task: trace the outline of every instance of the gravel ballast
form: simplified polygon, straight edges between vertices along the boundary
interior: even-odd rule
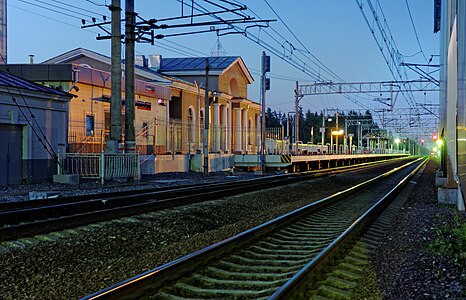
[[[383,299],[466,299],[465,278],[466,260],[455,262],[452,258],[436,255],[434,251],[430,250],[429,245],[436,237],[436,232],[444,225],[450,223],[454,217],[461,219],[462,224],[466,224],[466,213],[457,211],[453,206],[440,205],[437,201],[437,189],[435,185],[435,175],[437,167],[434,161],[430,161],[418,181],[397,219],[394,226],[388,230],[386,238],[373,259],[374,266],[382,292]]]
[[[23,247],[24,243],[0,252],[0,280],[2,299],[73,299],[81,297],[219,241],[342,189],[350,184],[351,180],[357,177],[361,180],[368,179],[369,174],[361,175],[354,173],[340,175],[329,178],[323,178],[266,191],[255,192],[243,195],[145,214],[140,216],[102,223],[97,226],[88,226],[80,230],[65,232],[68,237],[54,238],[47,242],[37,242],[37,238],[31,241],[36,244]],[[392,246],[401,246],[391,244],[391,238],[380,253],[380,262],[375,268],[380,279],[383,274],[389,276],[384,279],[400,285],[395,279],[396,272],[391,272],[393,262],[387,260],[389,255],[395,255]],[[391,299],[413,299],[404,297],[398,298],[393,291],[397,286],[387,282],[382,288],[383,295]],[[414,213],[408,217],[415,223],[418,215]],[[399,217],[407,213],[407,208]],[[427,218],[424,214],[419,218]]]

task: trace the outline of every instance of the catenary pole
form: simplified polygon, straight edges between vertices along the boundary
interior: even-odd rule
[[[208,158],[209,150],[209,75],[210,67],[208,58],[206,58],[205,65],[205,102],[204,125],[204,137],[203,142],[204,164],[204,175],[208,175],[209,171],[209,156]]]
[[[295,143],[296,149],[295,147],[295,152],[296,156],[298,154],[299,134],[299,90],[299,85],[298,81],[296,81],[295,98]]]
[[[135,117],[135,102],[134,98],[135,92],[134,84],[135,62],[135,48],[134,25],[135,21],[134,0],[125,0],[125,16],[126,20],[125,25],[125,152],[135,152],[135,129],[134,125]]]
[[[262,173],[265,173],[265,152],[266,150],[265,145],[266,123],[266,113],[265,115],[266,109],[266,70],[265,63],[266,55],[263,51],[261,62],[261,94],[260,92],[261,100],[261,131],[260,154],[260,164]]]
[[[121,9],[120,0],[112,0],[112,3],[110,7],[112,17],[111,24],[111,92],[110,115],[110,121],[111,125],[110,130],[110,140],[108,144],[107,151],[111,153],[117,153],[122,146],[121,144],[122,140],[121,115],[121,34],[120,13]]]

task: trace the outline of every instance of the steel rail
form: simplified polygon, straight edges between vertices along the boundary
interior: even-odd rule
[[[417,166],[414,170],[405,177],[394,187],[386,194],[381,198],[349,227],[320,253],[315,257],[290,279],[284,285],[267,299],[295,299],[300,297],[306,291],[306,287],[313,285],[311,283],[316,281],[324,266],[327,263],[334,257],[337,252],[362,232],[366,230],[383,211],[409,181],[427,161],[425,158],[422,163]]]
[[[112,286],[85,297],[84,299],[114,299],[140,297],[146,288],[156,289],[162,286],[166,283],[174,280],[180,276],[180,273],[189,273],[198,267],[206,264],[206,262],[223,257],[227,253],[229,253],[235,249],[239,249],[256,239],[272,232],[279,228],[313,212],[316,212],[335,203],[339,200],[365,188],[415,163],[419,162],[420,158],[402,166],[363,182],[345,190],[339,192],[270,221],[210,246],[183,257]]]
[[[104,200],[115,197],[131,196],[132,197],[140,194],[153,193],[165,193],[168,191],[181,190],[193,188],[198,188],[200,184],[191,184],[189,185],[184,185],[164,187],[131,190],[82,195],[76,196],[59,197],[55,198],[16,202],[12,202],[0,203],[0,212],[5,211],[25,209],[44,206],[51,206],[61,204],[83,202],[93,200]],[[204,183],[201,185],[204,187],[210,187],[214,186],[218,188],[222,186],[229,185],[233,182],[240,184],[244,182],[250,182],[251,180],[260,181],[268,180],[271,178],[281,178],[305,176],[307,175],[316,176],[320,174],[323,176],[334,174],[334,172],[338,172],[356,170],[370,166],[375,166],[383,163],[407,159],[407,157],[400,158],[396,158],[386,160],[382,160],[354,165],[338,167],[287,174],[273,175],[251,179],[247,179],[224,182]]]
[[[373,163],[366,163],[360,165],[332,168],[324,171],[320,170],[282,175],[277,175],[260,178],[215,184],[215,183],[196,187],[192,186],[166,190],[128,195],[105,198],[100,198],[93,200],[50,205],[14,210],[0,211],[0,241],[13,239],[85,225],[95,222],[105,221],[121,217],[129,216],[154,210],[163,209],[203,201],[211,200],[227,196],[289,184],[322,176],[326,176],[343,172],[352,171],[367,167],[377,165]],[[405,159],[395,159],[401,161]]]

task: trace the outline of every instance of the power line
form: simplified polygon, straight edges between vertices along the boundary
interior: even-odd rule
[[[19,10],[48,19],[57,22],[73,27],[80,29],[81,29],[81,27],[76,25],[71,24],[57,19],[35,12],[19,7],[16,6],[11,4],[6,4],[10,7],[12,7]],[[85,30],[94,34],[98,34],[98,32],[90,30],[91,29],[85,29]]]
[[[99,4],[94,1],[88,0],[84,0],[94,5],[104,7],[108,6],[106,3],[106,0],[105,3],[105,4]]]
[[[50,1],[71,7],[75,9],[78,9],[85,12],[93,14],[98,14],[94,11],[88,10],[89,9],[84,9],[84,8],[72,5],[71,4],[56,0],[50,0]],[[101,15],[103,15],[102,13]],[[108,17],[107,15],[106,17]]]
[[[65,12],[56,10],[48,7],[45,7],[41,5],[29,2],[29,1],[22,0],[18,0],[18,1],[34,6],[50,11],[67,16],[73,18],[80,20],[83,18],[73,15],[69,14]],[[37,0],[35,1],[39,2],[44,3],[43,1]],[[45,3],[48,5],[51,5],[47,3]]]
[[[428,60],[423,51],[422,47],[420,43],[419,37],[417,33],[417,32],[413,19],[412,14],[410,8],[410,7],[407,0],[405,0],[405,1],[409,15],[412,26],[415,34],[416,38],[420,51],[421,52],[423,56],[427,63]]]

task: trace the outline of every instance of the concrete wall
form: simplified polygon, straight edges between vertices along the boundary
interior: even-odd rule
[[[55,95],[21,90],[21,93],[16,89],[11,88],[8,90],[0,86],[0,123],[5,124],[18,125],[22,126],[22,152],[21,156],[22,164],[16,167],[21,170],[22,182],[29,183],[39,182],[51,178],[53,174],[56,174],[57,164],[51,155],[61,152],[65,152],[67,143],[68,106],[69,98]],[[18,106],[11,100],[14,95]],[[34,121],[31,117],[32,113],[35,116]],[[48,152],[44,149],[44,145],[50,151]],[[42,143],[38,140],[42,139]]]

